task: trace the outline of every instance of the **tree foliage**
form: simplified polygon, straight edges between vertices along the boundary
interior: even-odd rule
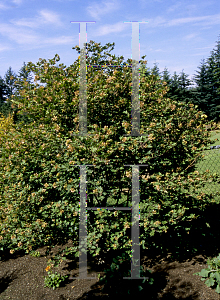
[[[5,100],[6,92],[6,85],[2,77],[0,75],[0,105],[4,104]]]
[[[208,57],[206,61],[203,59],[199,67],[199,71],[195,71],[198,73],[194,76],[194,80],[198,86],[193,91],[193,96],[194,102],[206,115],[207,113],[208,120],[218,122],[220,121],[220,87],[219,83],[220,65],[220,41],[218,41],[215,49],[211,53],[210,57]]]
[[[15,94],[16,89],[15,82],[17,78],[17,76],[15,72],[13,72],[11,67],[10,66],[6,73],[4,77],[5,85],[6,83],[7,95],[9,99],[13,94]]]
[[[27,113],[28,122],[22,126],[13,123],[14,130],[0,137],[1,156],[0,161],[0,202],[1,206],[0,245],[18,250],[23,249],[28,250],[52,242],[73,240],[78,241],[79,218],[79,166],[91,164],[96,166],[87,168],[87,206],[108,206],[108,199],[111,194],[117,207],[124,188],[127,188],[125,206],[131,205],[131,168],[123,165],[147,164],[149,166],[140,168],[140,200],[141,204],[140,237],[142,248],[147,242],[147,236],[152,236],[157,232],[166,232],[170,226],[177,226],[179,221],[197,218],[192,209],[201,209],[216,196],[200,192],[196,189],[203,186],[208,179],[212,180],[219,177],[195,171],[195,163],[202,160],[202,152],[210,142],[210,133],[205,130],[205,115],[191,104],[178,102],[166,97],[167,88],[165,83],[152,74],[145,76],[144,60],[141,60],[140,97],[141,121],[141,136],[123,136],[131,133],[131,117],[132,69],[127,66],[122,68],[107,68],[106,72],[93,68],[87,69],[87,101],[88,135],[79,137],[79,58],[69,68],[63,65],[55,66],[60,59],[57,53],[54,58],[48,61],[41,59],[36,64],[28,63],[27,67],[35,76],[35,83],[28,83],[26,79],[17,82],[18,93],[12,96],[11,102],[18,107],[18,115]],[[88,250],[95,255],[105,248],[130,249],[131,214],[125,215],[123,211],[98,211],[94,212],[90,211],[87,223],[88,229]],[[105,64],[107,55],[112,65],[122,65],[123,57],[116,57],[107,52],[102,55],[102,51],[112,47],[114,43],[104,46],[90,41],[86,50],[93,55],[87,58],[87,64]],[[194,194],[188,192],[189,187],[194,188]],[[80,47],[72,47],[79,52]]]
[[[15,83],[17,76],[15,72],[13,72],[11,67],[9,67],[9,68],[5,74],[4,78],[0,80],[1,84],[0,88],[2,96],[2,100],[0,104],[0,113],[3,114],[4,117],[9,117],[9,115],[13,115],[13,109],[12,109],[10,100],[12,95],[16,93],[16,87]]]
[[[192,82],[189,78],[188,80],[189,75],[185,74],[183,70],[182,71],[179,75],[175,72],[174,72],[173,76],[171,76],[167,68],[165,68],[162,74],[161,79],[167,83],[168,90],[166,96],[170,98],[179,102],[192,103],[192,95],[191,88]]]

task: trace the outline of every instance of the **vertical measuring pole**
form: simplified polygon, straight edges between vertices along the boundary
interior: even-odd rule
[[[140,109],[139,88],[139,82],[140,84],[139,75],[139,71],[140,63],[139,59],[140,55],[140,37],[139,22],[132,22],[132,94],[131,98],[132,102],[132,129],[131,136],[140,136]],[[123,23],[127,23],[129,22],[125,22]]]
[[[79,220],[80,218],[79,225],[79,279],[96,279],[96,277],[87,277],[87,213],[86,215],[87,207],[87,202],[86,197],[87,199],[86,190],[86,185],[87,187],[86,180],[86,166],[84,165],[80,165],[80,201],[79,206],[80,204],[79,215]]]
[[[131,267],[131,277],[124,277],[124,279],[135,279],[146,278],[144,277],[140,277],[140,256],[139,233],[140,203],[139,184],[139,165],[132,166],[132,230],[131,228],[132,236],[132,251],[133,251]],[[140,47],[139,38],[139,23],[146,23],[144,22],[134,22],[132,25],[132,97],[132,130],[131,135],[125,135],[128,136],[140,136],[140,110],[139,89],[140,77],[139,68],[140,63],[139,60],[139,53]],[[70,23],[80,23],[79,27],[80,61],[80,76],[79,83],[80,87],[79,100],[79,136],[87,136],[87,106],[86,83],[86,73],[87,69],[86,60],[86,41],[87,37],[86,32],[86,23],[96,23],[94,22],[81,22],[73,21]],[[79,218],[80,218],[79,233],[79,278],[82,279],[95,279],[93,278],[87,277],[87,217],[86,212],[87,208],[86,197],[86,166],[80,166],[80,201],[79,205],[80,209]],[[118,209],[114,207],[103,208],[106,209]],[[98,67],[96,66],[91,65],[89,66]],[[89,209],[95,209],[94,207]]]
[[[79,22],[75,21],[71,21],[71,23],[80,23],[79,26],[79,36],[80,56],[80,68],[79,89],[79,136],[86,136],[87,134],[87,90],[86,73],[87,69],[86,60],[86,53],[87,33],[87,23],[97,23],[94,21],[90,21],[86,22],[80,21]]]

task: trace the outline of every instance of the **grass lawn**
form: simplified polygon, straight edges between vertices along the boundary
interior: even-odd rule
[[[202,161],[196,165],[196,169],[200,172],[202,173],[206,171],[208,169],[213,173],[215,173],[220,174],[220,148],[218,149],[210,149],[210,145],[209,144],[206,148],[211,150],[205,150],[204,153],[205,157],[204,157],[203,161]],[[201,189],[199,190],[203,190],[205,193],[210,192],[218,192],[218,190],[220,194],[220,187],[218,183],[211,183],[207,182],[207,184]],[[217,139],[218,137],[219,141],[217,141],[211,146],[220,145],[220,130],[215,130],[217,131],[211,132],[211,140]],[[119,202],[119,206],[126,206],[126,199],[127,199],[125,194],[122,194],[122,198]],[[107,202],[108,206],[112,206],[114,205],[114,201],[113,197],[109,197]],[[216,200],[220,202],[220,195],[216,196]],[[128,205],[132,206],[130,201]]]
[[[205,157],[204,157],[203,161],[202,161],[196,165],[196,169],[200,172],[204,172],[208,169],[213,173],[215,173],[220,174],[220,148],[218,149],[210,149],[210,146],[210,145],[206,146],[211,150],[205,150],[204,153]],[[220,194],[220,188],[218,183],[210,183],[206,182],[208,183],[200,190],[204,190],[204,192],[219,192]],[[220,130],[217,130],[211,133],[211,140],[219,139],[219,140],[214,143],[216,144],[211,145],[212,146],[220,145],[220,134]],[[220,196],[216,196],[216,201],[217,199],[220,203]]]

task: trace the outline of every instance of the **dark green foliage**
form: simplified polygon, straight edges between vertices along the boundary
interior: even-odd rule
[[[4,77],[4,79],[1,78],[0,83],[1,87],[0,85],[1,96],[2,95],[0,102],[0,113],[7,117],[8,117],[10,113],[12,116],[13,112],[13,109],[12,109],[10,100],[12,95],[15,93],[16,88],[15,87],[16,75],[12,70],[10,66]]]
[[[183,70],[178,76],[176,72],[175,71],[172,77],[170,77],[170,75],[167,69],[166,68],[164,69],[162,78],[167,84],[168,88],[167,97],[171,98],[173,100],[180,102],[188,103],[192,103],[192,96],[191,89],[192,81],[188,79],[188,75],[186,75]]]
[[[140,169],[140,200],[141,204],[140,237],[141,245],[157,232],[165,232],[171,227],[175,227],[182,220],[189,221],[197,217],[189,211],[194,207],[201,208],[214,199],[215,194],[209,195],[197,191],[210,177],[210,181],[220,179],[207,173],[201,174],[194,170],[195,164],[203,159],[202,152],[210,142],[210,135],[205,129],[205,116],[191,104],[174,101],[166,97],[167,89],[164,83],[154,75],[144,76],[144,67],[142,67],[140,82],[141,133],[146,136],[123,136],[131,133],[131,99],[132,69],[128,67],[122,68],[108,68],[105,73],[101,70],[88,70],[87,95],[88,136],[76,136],[79,132],[79,59],[72,65],[67,67],[62,64],[55,68],[60,56],[55,55],[54,59],[47,61],[41,59],[37,64],[29,63],[27,67],[35,74],[34,80],[41,84],[34,84],[18,80],[18,93],[12,96],[11,102],[18,108],[18,115],[27,114],[28,124],[13,124],[14,132],[5,133],[0,139],[1,156],[0,161],[0,203],[1,207],[0,224],[0,245],[5,249],[29,251],[40,246],[72,239],[77,247],[79,238],[79,182],[79,166],[91,164],[96,166],[87,168],[87,206],[108,206],[109,195],[113,196],[114,206],[118,206],[124,188],[129,188],[129,192],[125,193],[126,199],[120,206],[127,206],[131,198],[131,168],[124,167],[124,164],[149,164],[148,168]],[[125,253],[130,254],[131,242],[131,216],[121,211],[105,211],[90,211],[87,222],[88,231],[88,251],[93,255],[101,255],[106,248],[123,249]],[[87,46],[89,52],[95,53],[86,63],[93,64],[106,61],[101,53],[104,48],[91,41]],[[121,58],[112,57],[112,64],[117,65],[123,62]],[[194,195],[186,192],[191,185],[196,190]]]
[[[219,295],[220,293],[220,253],[216,258],[208,259],[207,262],[208,266],[206,269],[202,269],[201,272],[194,273],[193,275],[197,275],[202,276],[201,280],[204,281],[205,281],[205,283],[208,287],[212,287],[216,286],[216,291]]]
[[[160,71],[158,66],[157,63],[154,63],[154,66],[151,70],[151,75],[152,73],[155,77],[156,76],[157,79],[160,79]]]
[[[162,77],[161,77],[163,81],[165,81],[167,83],[168,87],[171,85],[171,79],[170,74],[167,68],[165,67],[164,71],[162,73]],[[167,95],[168,97],[168,94]]]
[[[213,120],[216,122],[220,122],[220,87],[219,83],[220,65],[220,41],[218,41],[215,49],[211,53],[211,55],[206,61],[203,59],[199,67],[199,71],[195,71],[198,73],[193,77],[197,85],[195,89],[192,90],[194,100],[193,101],[194,104],[198,105],[198,108],[202,110],[207,116],[209,120]]]
[[[23,65],[20,70],[18,74],[18,79],[21,80],[25,81],[30,84],[33,78],[33,76],[31,74],[30,70],[28,70],[27,64],[24,62],[23,61]]]
[[[23,65],[20,70],[18,74],[18,75],[12,71],[11,67],[10,66],[4,77],[4,80],[2,80],[2,86],[4,87],[3,92],[4,90],[4,99],[5,103],[1,106],[0,107],[0,112],[6,117],[10,116],[9,115],[9,114],[13,115],[13,120],[14,124],[17,124],[22,122],[27,124],[28,120],[28,119],[25,114],[21,115],[18,116],[18,109],[16,105],[12,105],[11,99],[13,95],[19,97],[19,90],[22,89],[22,84],[25,80],[29,85],[31,83],[32,77],[31,73],[28,69],[26,63],[23,63]]]
[[[129,279],[125,279],[122,277],[131,277],[131,270],[129,270],[131,267],[131,263],[129,257],[126,258],[126,254],[122,254],[122,256],[118,256],[114,258],[109,270],[108,268],[104,270],[105,274],[99,281],[101,284],[104,283],[103,291],[108,293],[111,297],[120,296],[126,296],[126,298],[130,297],[148,295],[148,299],[152,299],[149,294],[150,290],[149,287],[154,284],[154,279],[152,278],[151,271],[148,270],[144,271],[142,266],[140,266],[140,277],[145,277],[145,279],[137,279],[133,280]]]
[[[6,102],[7,92],[7,87],[4,80],[0,75],[0,113],[6,117],[8,116],[11,105]]]
[[[5,103],[6,97],[5,99],[6,93],[7,95],[6,88],[7,88],[5,83],[1,76],[0,77],[0,106]]]
[[[6,73],[4,77],[5,85],[6,83],[7,98],[11,99],[11,96],[15,94],[16,88],[15,82],[17,78],[17,76],[15,72],[13,72],[11,67],[10,66]]]
[[[207,115],[209,120],[212,119],[211,112],[211,104],[214,100],[216,96],[216,94],[214,97],[213,84],[214,84],[212,75],[210,78],[211,73],[210,70],[205,62],[205,60],[203,60],[200,67],[199,68],[200,71],[195,71],[199,74],[195,75],[194,79],[197,85],[193,92],[194,99],[194,103]]]

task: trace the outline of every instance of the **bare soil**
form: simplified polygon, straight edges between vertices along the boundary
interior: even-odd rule
[[[220,217],[219,219],[220,208],[220,204],[213,204],[206,208],[201,218],[191,221],[191,231],[188,233],[183,229],[189,225],[181,222],[182,229],[178,232],[172,229],[166,233],[158,234],[154,237],[150,238],[150,244],[149,249],[141,249],[141,265],[145,268],[152,271],[152,276],[154,279],[154,284],[149,288],[144,289],[138,299],[183,299],[214,300],[220,299],[220,295],[216,293],[215,287],[207,287],[199,275],[193,275],[193,273],[198,272],[207,267],[206,262],[208,257],[212,258],[217,256],[220,251]],[[62,283],[60,287],[54,290],[44,286],[44,276],[48,275],[45,270],[48,259],[58,252],[59,249],[63,249],[67,246],[72,246],[72,241],[70,240],[63,245],[56,245],[52,248],[50,253],[46,255],[47,246],[41,247],[37,249],[41,255],[40,257],[33,257],[22,252],[18,254],[1,253],[0,270],[0,300],[4,300],[8,299],[13,300],[56,300],[60,299],[71,300],[76,299],[80,300],[87,299],[111,299],[111,289],[107,292],[102,291],[103,285],[100,284],[98,279],[78,279],[73,277],[78,275],[78,258],[69,258],[61,263],[58,268],[54,268],[61,275],[69,275],[66,281]],[[104,274],[103,270],[111,265],[112,258],[123,252],[110,250],[100,257],[92,257],[88,252],[88,274],[97,277],[98,273]],[[161,246],[166,250],[162,253]],[[100,259],[105,262],[100,264]],[[120,281],[117,286],[120,288]],[[208,223],[210,227],[205,224]]]

